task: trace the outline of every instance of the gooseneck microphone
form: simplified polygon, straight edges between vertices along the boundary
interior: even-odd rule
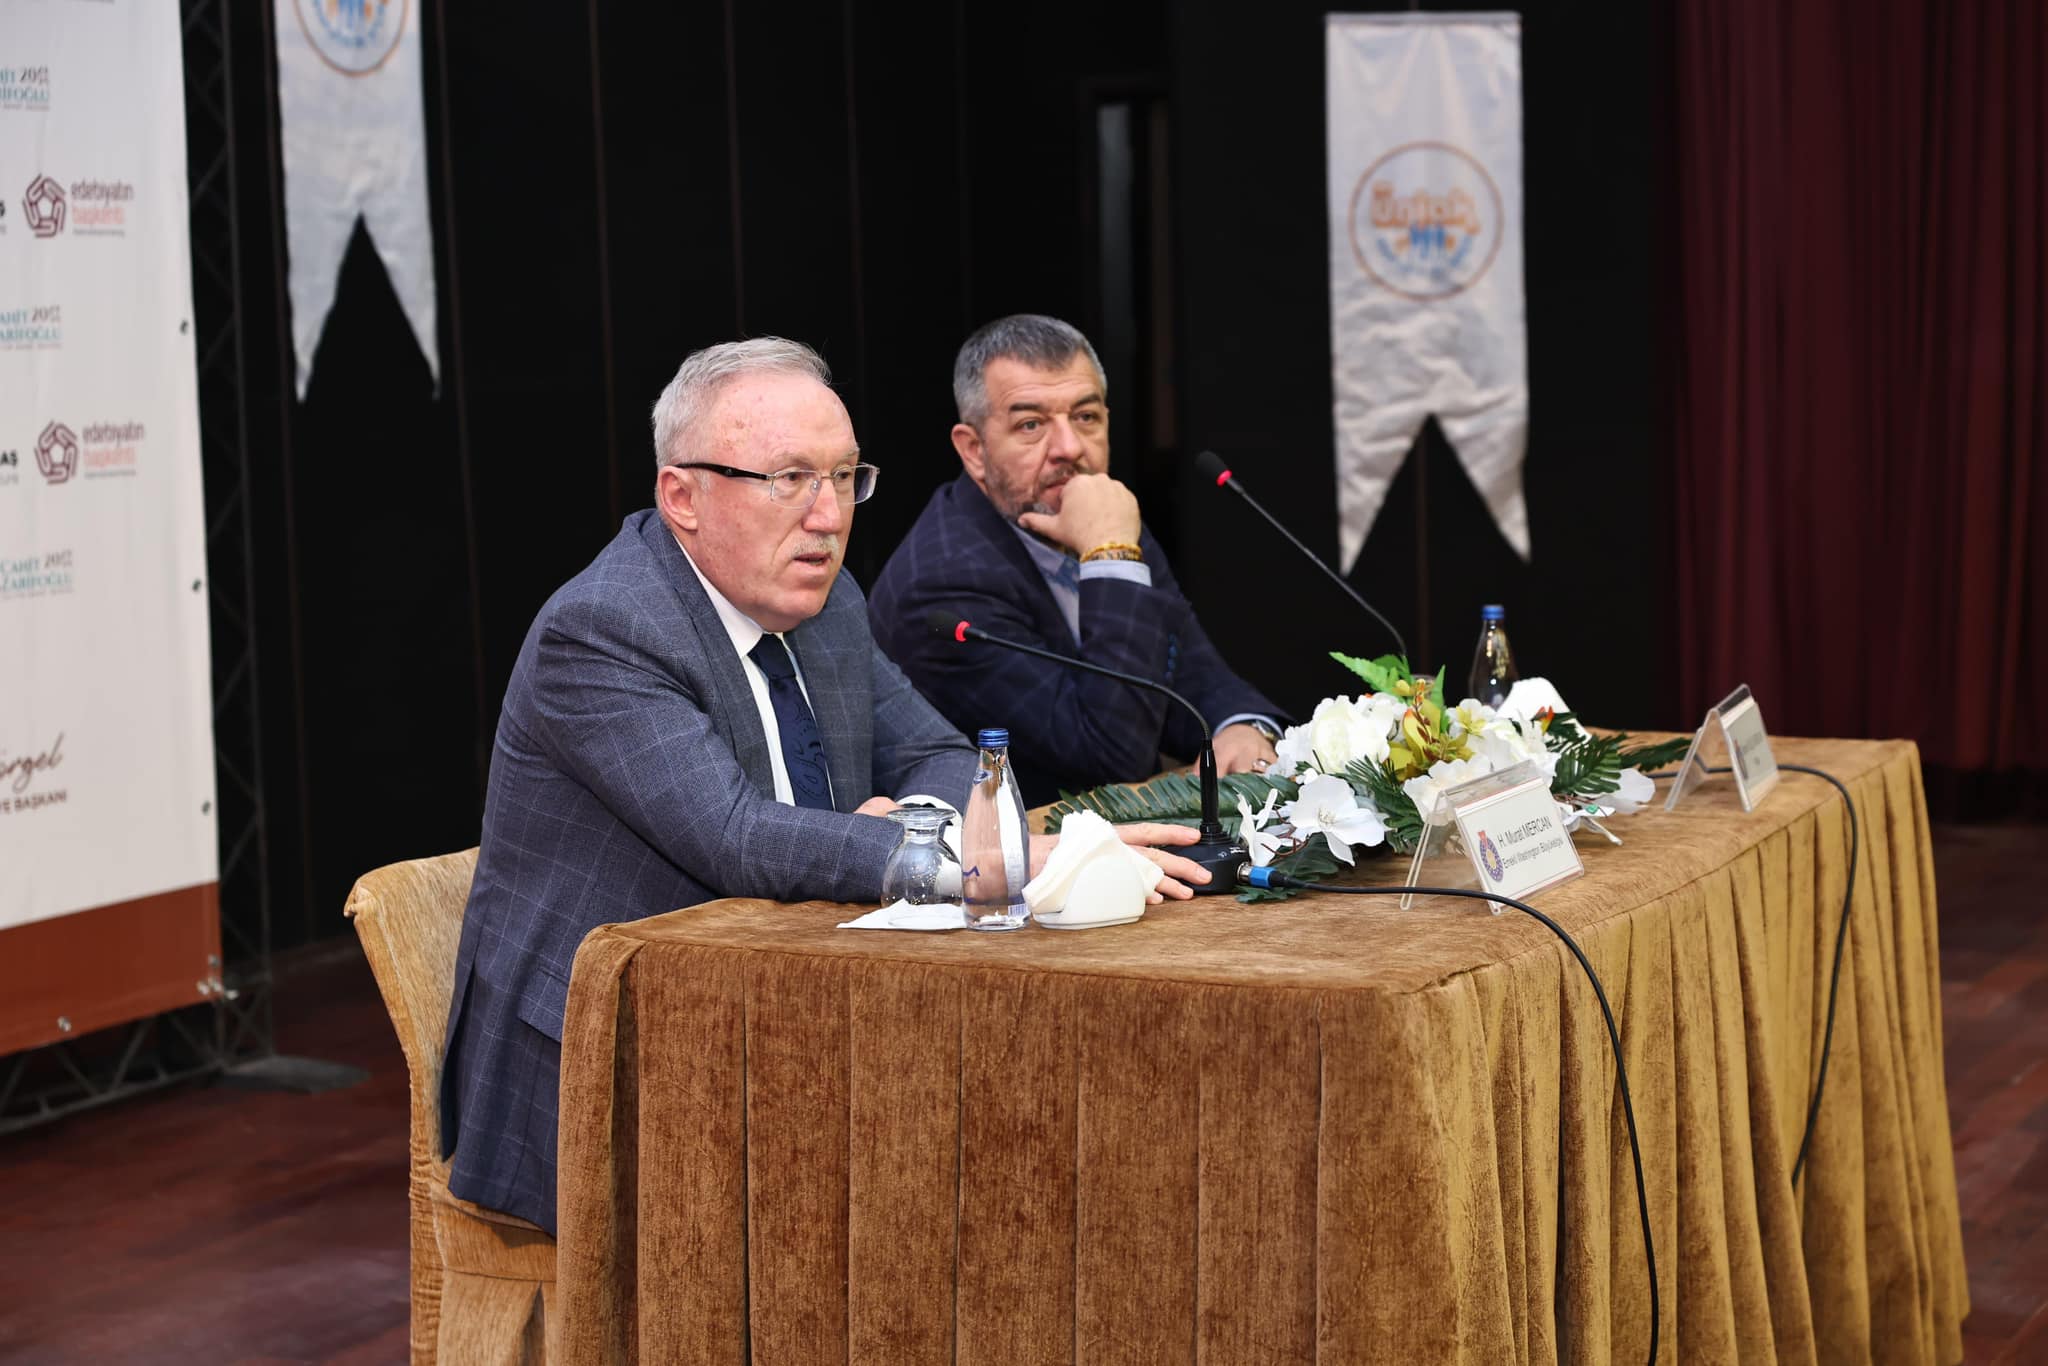
[[[1311,550],[1244,489],[1222,458],[1206,448],[1196,456],[1197,469],[1206,477],[1213,479],[1218,487],[1228,488],[1235,493],[1330,579],[1352,600],[1392,635],[1403,658],[1413,667],[1416,662],[1409,658],[1405,641],[1390,621],[1368,602],[1338,573]]]
[[[1201,839],[1193,845],[1173,847],[1171,851],[1204,867],[1211,875],[1209,883],[1191,887],[1197,895],[1235,893],[1239,867],[1247,861],[1245,846],[1229,838],[1219,819],[1217,767],[1207,721],[1193,703],[1176,691],[1149,679],[988,633],[956,615],[935,608],[924,615],[930,630],[961,643],[973,640],[1027,654],[1162,694],[1186,708],[1196,719],[1200,731],[1205,737],[1198,767],[1202,807],[1199,829]]]

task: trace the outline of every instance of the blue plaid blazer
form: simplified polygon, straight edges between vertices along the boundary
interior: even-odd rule
[[[559,1048],[573,957],[589,931],[725,896],[873,900],[901,831],[892,821],[849,813],[871,794],[924,792],[964,805],[977,754],[873,644],[859,587],[842,574],[821,614],[788,633],[815,712],[841,811],[806,810],[776,802],[766,738],[740,660],[709,599],[662,519],[651,509],[632,514],[597,560],[548,600],[528,633],[508,684],[492,756],[478,865],[460,940],[441,1091],[442,1142],[455,1194],[555,1230]]]
[[[1162,682],[1189,698],[1213,727],[1236,713],[1284,716],[1275,704],[1230,670],[1201,627],[1149,530],[1140,534],[1152,586],[1107,578],[1082,580],[1079,645],[1025,545],[965,473],[935,493],[874,584],[868,604],[873,636],[947,719],[969,733],[982,726],[1008,726],[1013,766],[1026,803],[1035,806],[1103,782],[1140,780],[1158,771],[1161,751],[1192,759],[1205,738],[1187,711],[1159,694],[982,643],[960,643],[932,632],[924,617],[938,608],[998,635]]]

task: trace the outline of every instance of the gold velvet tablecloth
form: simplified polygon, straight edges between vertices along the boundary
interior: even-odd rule
[[[1564,948],[1536,922],[1474,904],[1326,896],[1256,907],[1217,897],[1155,908],[1136,924],[1081,933],[917,934],[834,930],[858,908],[725,901],[592,933],[577,958],[563,1050],[559,1281],[562,1347],[573,1362],[766,1362],[1639,1362],[1648,1347],[1649,1299],[1626,1131],[1598,1003]],[[1934,883],[1917,753],[1909,743],[1778,740],[1779,758],[1833,771],[1853,792],[1864,832],[1824,1106],[1800,1188],[1789,1179],[1816,1062],[1850,833],[1834,788],[1794,773],[1751,815],[1723,776],[1671,815],[1657,808],[1615,822],[1626,848],[1580,838],[1588,875],[1539,898],[1595,962],[1618,1014],[1644,1150],[1667,1362],[1957,1362],[1967,1297],[1943,1079]]]

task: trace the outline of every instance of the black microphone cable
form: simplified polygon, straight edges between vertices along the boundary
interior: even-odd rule
[[[1244,870],[1253,887],[1279,887],[1347,895],[1399,896],[1416,895],[1464,898],[1511,906],[1540,922],[1563,942],[1583,969],[1595,993],[1609,1034],[1631,1147],[1650,1290],[1650,1338],[1648,1360],[1654,1365],[1658,1356],[1660,1303],[1652,1232],[1639,1139],[1621,1044],[1611,1007],[1597,973],[1575,940],[1556,922],[1527,903],[1505,896],[1468,889],[1419,886],[1343,886],[1303,881],[1261,866]],[[1562,1203],[1560,1207],[1560,1246],[1564,1245]]]
[[[1850,826],[1850,849],[1846,884],[1833,954],[1822,1046],[1813,1089],[1800,1142],[1791,1175],[1791,1182],[1796,1188],[1801,1178],[1820,1109],[1829,1061],[1841,970],[1860,851],[1859,824],[1851,796],[1845,785],[1831,774],[1807,765],[1777,764],[1779,771],[1798,772],[1821,778],[1836,788],[1842,797]],[[1680,769],[1645,775],[1654,781],[1674,777],[1684,770]],[[1710,773],[1727,773],[1731,771],[1727,766],[1711,767],[1704,770]]]

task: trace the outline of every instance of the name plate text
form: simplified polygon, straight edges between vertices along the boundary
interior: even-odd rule
[[[1461,840],[1479,876],[1481,890],[1521,899],[1582,874],[1583,866],[1568,832],[1563,826],[1547,780],[1539,774],[1507,788],[1474,793],[1471,801],[1460,801],[1458,790],[1448,794]]]

